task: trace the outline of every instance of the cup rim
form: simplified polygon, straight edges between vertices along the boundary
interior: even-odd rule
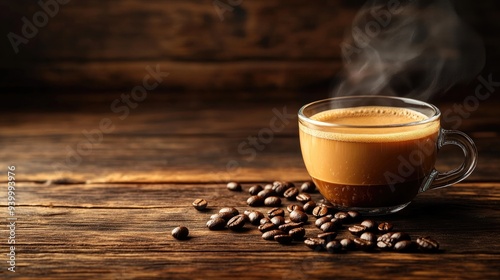
[[[402,97],[387,96],[381,95],[358,95],[354,96],[350,96],[336,97],[318,100],[307,104],[301,107],[298,112],[299,121],[309,123],[317,126],[335,128],[394,128],[415,126],[424,124],[431,123],[440,118],[441,114],[440,110],[434,105],[426,102],[414,99]],[[312,106],[333,101],[342,100],[346,100],[348,99],[388,99],[399,100],[411,104],[415,105],[424,106],[433,110],[434,114],[430,117],[420,121],[398,124],[376,125],[360,125],[340,124],[315,120],[314,120],[309,117],[305,116],[304,111],[308,108]]]

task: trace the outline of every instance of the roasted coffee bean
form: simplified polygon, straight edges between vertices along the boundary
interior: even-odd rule
[[[274,236],[274,240],[281,244],[285,245],[288,244],[292,243],[292,239],[293,240],[291,236],[287,234],[279,234],[281,235],[276,235]]]
[[[327,223],[323,223],[320,228],[323,232],[332,232],[338,229],[338,225],[332,222],[325,222]]]
[[[393,233],[390,238],[390,242],[394,244],[400,241],[405,240],[411,240],[410,236],[406,233],[402,232],[395,232],[397,233]]]
[[[280,198],[276,196],[270,196],[265,199],[264,204],[265,206],[276,207],[281,206],[281,202],[282,203]]]
[[[295,186],[295,184],[294,183],[289,181],[285,181],[284,183],[286,184],[288,188],[296,187]]]
[[[383,222],[378,225],[378,231],[381,233],[385,233],[390,232],[393,228],[393,224],[389,222]]]
[[[204,199],[196,199],[192,204],[195,209],[201,211],[207,208],[208,202]]]
[[[259,192],[263,190],[263,187],[260,185],[254,185],[249,188],[249,194],[252,195],[258,195]]]
[[[340,228],[341,227],[343,223],[342,220],[340,220],[336,218],[333,218],[329,221],[335,224],[334,225],[338,228]]]
[[[232,212],[223,212],[221,213],[215,214],[211,216],[211,219],[213,219],[217,217],[224,219],[226,222],[230,219],[235,216]]]
[[[390,232],[386,233],[382,235],[377,238],[377,241],[382,241],[386,242],[384,241],[390,242],[390,237],[391,239],[392,234],[394,234],[393,232]]]
[[[264,190],[272,190],[273,188],[273,184],[267,184],[264,186]]]
[[[377,243],[376,244],[379,249],[383,250],[387,250],[392,249],[394,245],[389,241],[385,240],[387,241],[377,241]]]
[[[290,213],[295,210],[305,212],[303,207],[299,205],[295,204],[292,204],[287,206],[287,211]]]
[[[370,250],[374,248],[375,246],[376,245],[372,242],[364,239],[359,238],[355,238],[354,241],[356,248],[363,250]]]
[[[261,191],[260,191],[257,195],[263,198],[272,197],[270,196],[275,196],[277,195],[275,191],[271,189],[265,189]]]
[[[207,228],[210,230],[221,230],[225,228],[227,222],[223,219],[219,217],[216,217],[216,218],[209,220],[206,224]]]
[[[262,225],[267,223],[271,223],[271,220],[269,218],[265,217],[263,218],[258,222]]]
[[[348,229],[349,232],[354,235],[359,236],[363,233],[366,232],[366,226],[360,225],[352,225],[354,226],[350,226]]]
[[[330,253],[337,253],[342,252],[342,248],[343,248],[340,242],[336,240],[331,240],[333,241],[329,241],[326,245],[326,250]]]
[[[327,215],[329,213],[329,209],[327,207],[321,206],[317,206],[313,209],[312,214],[313,216],[317,218],[323,217]]]
[[[283,209],[279,208],[274,208],[270,210],[267,213],[269,218],[272,218],[276,216],[280,216],[284,217],[285,213]]]
[[[316,251],[320,251],[325,249],[325,240],[318,238],[308,238],[304,240],[304,244],[311,249],[315,250]]]
[[[347,250],[351,250],[355,248],[356,246],[353,239],[347,238],[343,238],[345,239],[340,240],[340,244],[342,245],[343,249]]]
[[[360,238],[365,240],[370,241],[375,243],[377,238],[375,234],[371,232],[363,232],[365,233],[361,234]]]
[[[311,181],[307,181],[302,184],[300,188],[300,191],[308,193],[312,193],[315,192],[316,188],[315,184]]]
[[[347,223],[351,220],[351,216],[348,213],[344,212],[338,212],[334,214],[334,217],[339,220],[343,222],[341,223]]]
[[[301,227],[305,224],[304,223],[298,222],[299,223],[293,222],[289,222],[291,223],[286,223],[279,226],[279,229],[285,231],[283,232],[287,232],[292,229]]]
[[[240,184],[236,182],[229,182],[227,185],[227,189],[228,189],[232,191],[241,191],[242,189],[242,188],[241,184]]]
[[[439,250],[439,243],[435,240],[430,237],[426,236],[428,237],[421,237],[417,238],[416,242],[418,245],[420,250],[427,252],[434,252]]]
[[[305,212],[294,210],[296,211],[293,211],[289,214],[291,221],[296,222],[300,222],[304,223],[308,221],[308,216]]]
[[[236,231],[240,230],[244,227],[246,220],[245,216],[243,214],[239,214],[230,219],[227,223],[227,227],[231,230]]]
[[[365,220],[360,224],[366,227],[366,231],[370,231],[373,232],[377,230],[378,229],[377,226],[378,226],[376,222],[372,220]]]
[[[252,212],[255,210],[246,210],[245,209],[244,214],[247,216]]]
[[[327,243],[335,239],[337,235],[337,233],[335,232],[325,232],[327,233],[322,233],[317,235],[317,239],[318,238],[324,239],[326,243]]]
[[[296,200],[302,203],[306,203],[311,200],[311,196],[310,195],[305,193],[302,193],[296,196]]]
[[[285,218],[281,216],[276,216],[272,218],[271,219],[271,223],[277,226],[284,224],[285,224]]]
[[[286,234],[286,233],[280,230],[279,230],[273,229],[275,230],[272,230],[265,232],[262,234],[262,238],[265,240],[274,240],[274,236],[278,235],[282,235]]]
[[[289,200],[295,200],[297,195],[300,193],[298,188],[294,187],[291,187],[286,190],[283,195],[285,195],[283,196]]]
[[[264,198],[260,196],[256,195],[252,195],[254,196],[250,196],[247,200],[247,204],[252,207],[262,206],[264,203]]]
[[[306,202],[303,207],[305,213],[306,212],[308,214],[312,214],[313,209],[317,206],[316,202],[311,200],[311,201]]]
[[[329,217],[325,216],[326,217],[323,217],[316,219],[315,224],[316,227],[320,228],[322,224],[326,222],[330,222],[331,219]]]
[[[259,227],[258,225],[258,230],[261,232],[266,232],[272,230],[277,229],[277,226],[275,224],[271,223],[267,223],[263,224],[262,223]]]
[[[305,235],[305,229],[302,227],[297,227],[299,228],[294,228],[288,231],[288,233],[292,238],[293,239],[298,241],[303,240],[303,239]]]
[[[239,212],[236,208],[232,207],[225,207],[219,210],[219,214],[224,213],[230,213],[233,217],[239,214]]]
[[[317,205],[320,206],[324,206],[328,208],[333,208],[333,206],[328,200],[324,199],[319,199],[321,200],[317,201]]]
[[[282,197],[284,194],[284,193],[289,187],[286,182],[279,181],[275,181],[274,183],[273,181],[273,188],[272,188],[276,193],[277,195]]]
[[[179,226],[175,228],[174,228],[171,233],[173,237],[179,240],[183,240],[187,239],[189,235],[189,231],[187,227],[183,226]]]
[[[347,212],[351,218],[351,221],[357,221],[361,218],[361,214],[359,212],[355,211],[349,211]]]
[[[395,243],[393,248],[395,251],[402,252],[410,252],[415,251],[416,247],[417,249],[417,245],[415,242],[408,240],[403,240],[396,243]]]
[[[264,214],[258,211],[252,211],[248,214],[249,220],[249,222],[254,225],[259,225],[262,218],[264,218]]]

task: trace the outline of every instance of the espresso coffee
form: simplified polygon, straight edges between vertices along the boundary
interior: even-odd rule
[[[427,116],[411,109],[379,106],[364,106],[360,107],[327,110],[311,116],[312,124],[299,123],[301,147],[306,168],[323,196],[334,205],[340,207],[358,207],[362,208],[377,207],[388,207],[405,204],[412,200],[432,170],[435,163],[437,150],[436,145],[439,129],[439,119],[426,122]],[[314,121],[321,122],[321,128],[315,126]]]

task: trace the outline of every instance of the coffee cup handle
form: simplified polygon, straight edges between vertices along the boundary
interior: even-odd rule
[[[461,148],[464,155],[464,160],[460,167],[447,172],[440,172],[435,169],[433,169],[425,185],[421,189],[422,192],[428,190],[446,187],[459,182],[468,177],[476,167],[478,154],[477,149],[472,139],[467,135],[461,131],[440,129],[437,146],[438,152],[444,145],[455,145]]]

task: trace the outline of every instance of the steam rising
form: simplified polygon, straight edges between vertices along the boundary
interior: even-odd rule
[[[344,64],[344,72],[345,78],[334,91],[334,96],[379,94],[405,96],[427,101],[434,95],[444,92],[459,81],[466,81],[475,77],[484,66],[485,56],[481,38],[460,20],[449,0],[422,1],[414,0],[384,0],[371,0],[365,4],[355,18],[352,27],[341,46]]]

